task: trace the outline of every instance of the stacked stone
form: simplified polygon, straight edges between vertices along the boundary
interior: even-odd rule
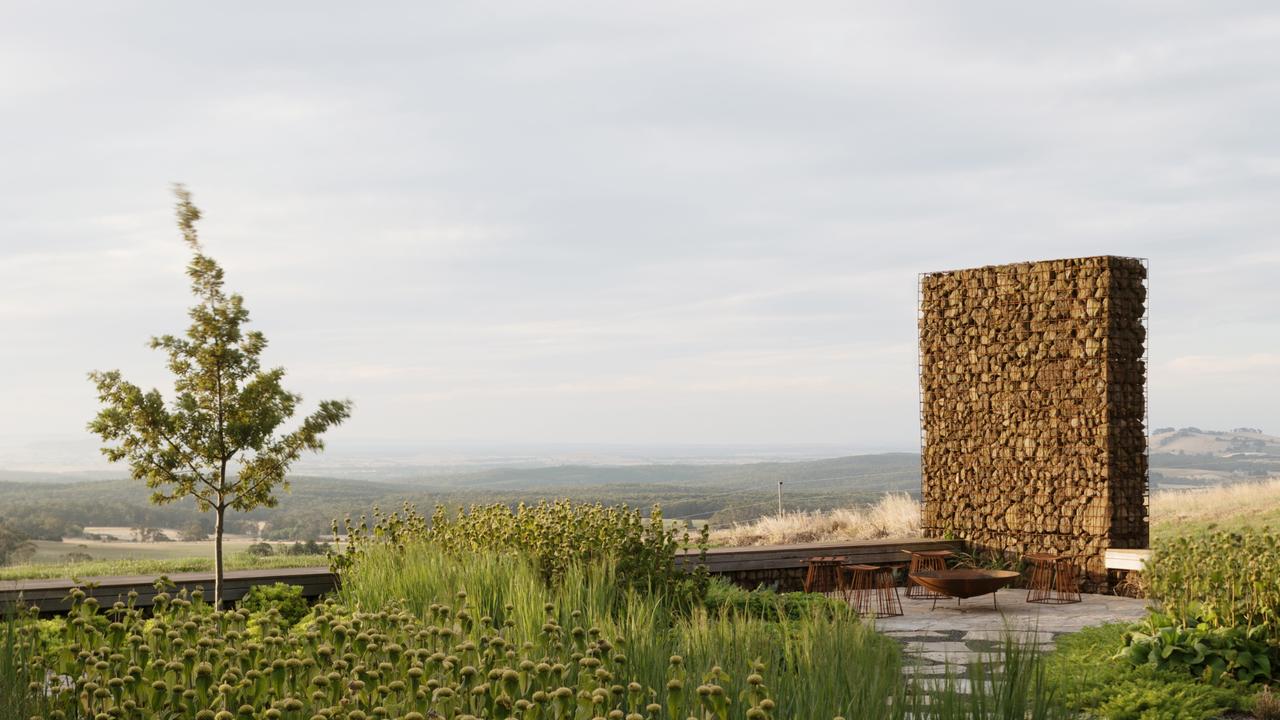
[[[1147,430],[1145,426],[1146,404],[1146,373],[1145,352],[1147,328],[1144,321],[1146,302],[1146,268],[1141,262],[1133,259],[1111,258],[1110,291],[1111,309],[1108,315],[1110,342],[1108,357],[1108,398],[1110,429],[1112,512],[1112,548],[1146,548],[1149,543]]]
[[[1107,256],[998,266],[929,274],[921,278],[920,347],[923,446],[922,451],[923,526],[927,535],[962,538],[978,546],[1015,553],[1050,552],[1081,554],[1090,582],[1105,583],[1103,556],[1106,548],[1147,546],[1147,479],[1145,421],[1145,267],[1139,260]]]

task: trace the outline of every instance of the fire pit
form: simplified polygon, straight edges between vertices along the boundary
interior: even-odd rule
[[[912,580],[934,592],[945,596],[957,598],[958,606],[961,598],[970,598],[988,594],[993,594],[993,606],[998,609],[994,593],[999,589],[1011,583],[1020,576],[1018,572],[1003,570],[962,569],[922,571],[909,575]]]

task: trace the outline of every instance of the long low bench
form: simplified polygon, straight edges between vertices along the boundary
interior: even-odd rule
[[[803,576],[808,558],[815,556],[845,556],[853,563],[874,564],[906,561],[904,550],[961,549],[961,541],[912,538],[849,542],[833,542],[709,549],[706,562],[710,572],[747,585],[776,581],[785,589],[791,589]],[[65,612],[69,606],[66,598],[72,588],[81,587],[105,605],[126,600],[131,590],[138,593],[134,603],[138,607],[151,607],[157,592],[154,575],[132,576],[86,577],[77,584],[68,579],[38,579],[0,582],[0,609],[20,599],[24,605],[38,607],[42,613]],[[224,600],[234,602],[245,596],[253,586],[281,582],[302,587],[304,598],[317,598],[337,588],[338,578],[326,567],[226,571],[224,575]],[[213,572],[173,573],[167,577],[180,588],[192,590],[202,586],[207,600],[212,597]],[[696,550],[678,555],[676,563],[689,568],[699,560]]]
[[[752,571],[805,569],[808,558],[816,556],[843,556],[851,563],[870,564],[904,562],[909,558],[902,550],[920,551],[924,550],[963,549],[963,541],[919,538],[901,538],[863,541],[849,541],[763,546],[713,548],[707,551],[707,563],[709,571],[714,574],[729,574]],[[683,554],[678,560],[684,563],[696,563],[698,554],[691,551]]]

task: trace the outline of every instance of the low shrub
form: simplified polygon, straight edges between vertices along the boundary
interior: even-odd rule
[[[785,618],[795,620],[819,612],[829,615],[848,615],[853,614],[847,603],[821,594],[796,592],[780,593],[764,587],[749,591],[720,578],[712,578],[703,604],[713,612],[732,612],[770,620]]]
[[[276,610],[287,627],[292,627],[309,614],[310,606],[303,596],[303,587],[278,582],[272,585],[254,585],[240,603],[240,607],[255,615],[264,614],[271,610]]]
[[[1264,638],[1265,627],[1212,627],[1203,622],[1189,626],[1163,613],[1151,612],[1146,619],[1130,628],[1124,636],[1126,646],[1120,656],[1134,665],[1149,665],[1155,668],[1180,670],[1214,683],[1226,676],[1245,683],[1270,682],[1274,675],[1270,655],[1273,651]]]
[[[1018,584],[1021,585],[1022,576],[1025,572],[1025,562],[1021,555],[994,549],[986,549],[976,548],[971,552],[959,551],[955,553],[957,567],[989,570],[1000,570],[1019,572]]]
[[[1270,687],[1265,687],[1253,697],[1249,708],[1257,720],[1280,720],[1280,698],[1270,690]]]
[[[1149,663],[1137,665],[1115,657],[1125,649],[1126,624],[1110,624],[1084,630],[1058,639],[1056,650],[1047,657],[1047,669],[1059,699],[1070,709],[1095,717],[1113,720],[1208,720],[1242,709],[1250,690],[1223,675],[1215,685],[1200,681],[1184,670],[1162,668]]]
[[[264,542],[258,542],[248,546],[245,552],[251,556],[258,557],[272,557],[275,553],[274,547],[270,543]]]

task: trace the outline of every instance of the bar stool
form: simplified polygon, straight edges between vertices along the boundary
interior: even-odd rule
[[[894,580],[894,569],[890,567],[859,564],[844,564],[842,568],[842,590],[845,601],[851,605],[860,616],[879,618],[903,615],[903,610]],[[847,582],[843,579],[847,575]]]
[[[805,592],[829,593],[841,587],[840,566],[845,562],[846,558],[837,556],[816,556],[808,558],[807,562],[808,568],[803,588]]]
[[[938,550],[920,551],[902,550],[910,555],[911,559],[908,570],[907,595],[908,599],[935,599],[945,596],[930,590],[910,579],[910,575],[920,571],[946,570],[946,560],[954,556],[954,552],[950,550]]]
[[[1046,604],[1068,604],[1081,602],[1081,595],[1079,591],[1080,580],[1078,567],[1073,561],[1076,556],[1071,554],[1039,553],[1028,553],[1023,556],[1030,564],[1031,575],[1028,584],[1028,591],[1026,602]]]

